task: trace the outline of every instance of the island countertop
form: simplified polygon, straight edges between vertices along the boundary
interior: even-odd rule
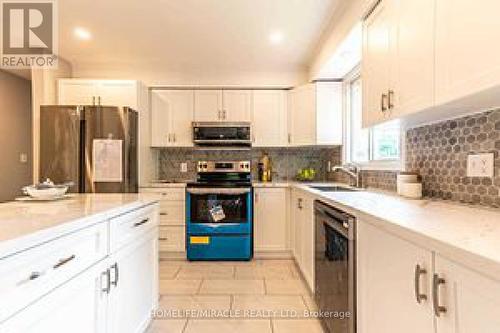
[[[71,194],[68,198],[50,202],[38,202],[16,201],[0,204],[0,258],[4,257],[43,242],[125,213],[157,202],[149,196],[138,194]]]

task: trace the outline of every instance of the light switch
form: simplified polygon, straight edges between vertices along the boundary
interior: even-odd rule
[[[188,167],[186,162],[182,163],[180,165],[180,172],[184,173],[188,172]]]
[[[467,177],[487,177],[492,178],[494,175],[494,153],[485,153],[483,154],[472,154],[468,155],[467,168]]]

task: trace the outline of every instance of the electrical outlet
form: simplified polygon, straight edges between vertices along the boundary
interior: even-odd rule
[[[493,178],[494,174],[494,153],[485,153],[483,154],[472,154],[468,155],[467,166],[467,177],[486,177]]]
[[[28,157],[27,153],[21,153],[19,159],[20,163],[27,163],[28,161]]]
[[[182,163],[180,165],[180,172],[185,173],[189,172],[188,171],[188,166],[186,162]]]

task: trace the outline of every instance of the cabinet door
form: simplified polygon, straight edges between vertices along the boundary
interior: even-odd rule
[[[436,104],[441,104],[482,91],[491,87],[497,86],[500,82],[500,48],[496,42],[499,38],[500,24],[498,17],[500,10],[500,2],[496,0],[483,0],[478,3],[468,0],[437,0],[436,6]]]
[[[301,207],[303,207],[303,199],[297,191],[292,192],[292,200],[291,204],[292,210],[292,216],[291,216],[293,232],[291,233],[294,235],[293,240],[293,246],[292,250],[296,261],[300,268],[302,262],[302,239],[301,235],[302,235],[301,229],[302,221],[301,223],[302,217],[302,213]]]
[[[223,93],[223,112],[222,116],[224,121],[236,122],[241,121],[251,121],[252,105],[252,90],[224,90]]]
[[[284,251],[287,247],[287,231],[286,210],[287,206],[286,197],[286,189],[282,188],[256,188],[254,196],[254,245],[256,251]]]
[[[98,81],[97,102],[104,106],[110,106],[129,107],[137,111],[138,103],[138,87],[136,81],[128,80],[101,80],[103,81]]]
[[[65,79],[58,80],[58,105],[92,105],[97,104],[97,86],[95,81],[89,80]]]
[[[435,0],[398,0],[395,4],[394,17],[391,42],[391,79],[390,88],[393,94],[394,109],[389,113],[391,118],[413,113],[433,106],[434,100],[434,58],[435,8]]]
[[[343,84],[340,82],[319,82],[315,84],[316,86],[316,144],[321,145],[342,145],[343,135],[343,119],[342,115],[343,111]]]
[[[222,101],[223,99],[221,90],[195,90],[194,95],[194,111],[195,121],[219,121],[223,120],[223,114],[222,110],[223,108]]]
[[[446,313],[441,313],[436,320],[438,333],[474,332],[489,333],[494,333],[498,332],[500,325],[500,282],[490,279],[442,257],[436,254],[435,271],[437,275],[444,280],[444,284],[441,284],[439,290],[439,305],[446,307]]]
[[[282,90],[257,90],[253,92],[253,112],[252,114],[253,146],[260,147],[279,147],[288,146],[287,137],[288,133],[287,122],[286,92]]]
[[[389,112],[382,109],[387,109],[388,105],[387,95],[389,90],[390,48],[391,27],[393,23],[391,20],[391,0],[382,0],[368,18],[363,22],[363,40],[362,63],[363,103],[363,127],[369,127],[384,121]]]
[[[152,309],[157,300],[155,275],[157,277],[158,243],[158,233],[156,227],[155,230],[119,251],[109,259],[112,264],[116,264],[116,269],[111,269],[111,279],[112,285],[110,293],[110,309],[109,332],[115,333],[138,332],[143,332],[149,323]]]
[[[301,270],[311,291],[314,291],[314,243],[314,235],[315,229],[313,205],[313,199],[304,196],[301,212],[301,225],[300,229],[302,259]]]
[[[172,102],[169,95],[163,91],[151,91],[151,145],[154,147],[165,147],[171,145],[172,137],[171,129],[172,127]]]
[[[106,284],[106,261],[95,265],[43,297],[0,325],[0,331],[7,333],[39,333],[43,332],[58,333],[77,332],[75,333],[106,332],[107,308],[108,295],[103,289]]]
[[[375,227],[368,223],[358,220],[357,225],[357,317],[358,333],[398,333],[402,332],[415,333],[434,333],[434,328],[430,293],[432,265],[432,253]],[[426,271],[418,280],[421,295],[425,295],[426,299],[419,304],[416,299],[415,284],[415,272],[417,264]]]
[[[192,123],[194,116],[194,92],[191,90],[166,90],[162,91],[151,91],[151,124],[152,146],[157,147],[167,146],[174,147],[187,147],[192,146]]]
[[[312,84],[308,84],[296,88],[291,91],[290,105],[291,115],[291,145],[296,146],[301,146],[314,145],[316,142],[316,98],[315,86]]]

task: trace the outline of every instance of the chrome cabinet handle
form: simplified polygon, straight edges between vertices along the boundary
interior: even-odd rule
[[[427,274],[427,270],[422,268],[418,263],[415,268],[414,275],[414,285],[416,301],[420,304],[422,301],[426,301],[427,299],[427,295],[421,293],[420,288],[420,281],[421,276]]]
[[[176,135],[177,134],[173,133],[173,142],[176,142]]]
[[[144,219],[142,221],[134,223],[133,227],[134,225],[134,227],[138,227],[148,222],[149,222],[150,219],[148,218]]]
[[[169,239],[166,237],[160,237],[159,240],[162,241],[166,241]]]
[[[381,97],[381,111],[384,112],[387,110],[386,102],[388,97],[386,94],[382,94]]]
[[[118,264],[115,262],[111,267],[112,271],[113,269],[114,275],[113,273],[114,278],[110,283],[111,285],[116,287],[118,285],[119,277],[119,271]]]
[[[303,208],[302,203],[303,199],[301,198],[298,199],[298,204],[297,205],[298,209],[302,209]]]
[[[64,265],[68,263],[76,258],[76,254],[75,256],[74,254],[66,258],[60,259],[53,267],[53,269],[55,269],[59,268]]]
[[[393,109],[394,107],[394,103],[393,99],[394,95],[394,91],[393,90],[389,90],[387,95],[388,103],[388,109]]]
[[[291,143],[291,134],[288,134],[288,143]]]
[[[104,277],[105,281],[105,285],[106,286],[102,287],[101,291],[107,294],[109,294],[111,286],[110,274],[110,270],[109,268],[102,272],[101,274],[101,278]]]
[[[436,317],[440,317],[441,313],[446,313],[447,311],[446,307],[441,305],[440,306],[440,302],[439,295],[440,285],[444,285],[446,282],[444,278],[439,277],[439,275],[434,273],[433,278],[433,305],[434,313]]]
[[[227,110],[223,110],[223,119],[226,120],[226,116]]]
[[[169,214],[166,212],[160,212],[160,216],[166,216]]]
[[[92,96],[92,105],[95,106],[95,102],[96,100],[95,96]]]
[[[101,103],[101,96],[98,96],[98,104],[100,107]]]
[[[221,110],[218,110],[218,120],[221,120]]]

